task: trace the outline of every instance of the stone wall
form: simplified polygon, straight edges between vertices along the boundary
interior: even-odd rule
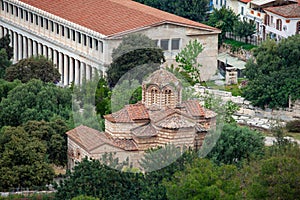
[[[265,129],[270,129],[274,125],[279,122],[284,126],[286,122],[298,119],[300,119],[300,100],[295,101],[290,108],[277,110],[271,109],[265,109],[265,110],[253,106],[250,101],[245,100],[245,98],[238,96],[234,96],[229,92],[217,90],[210,89],[200,86],[195,86],[196,92],[202,96],[209,94],[213,94],[214,96],[219,97],[225,102],[227,101],[231,101],[239,105],[240,109],[235,113],[233,117],[239,124],[243,124],[257,127]]]

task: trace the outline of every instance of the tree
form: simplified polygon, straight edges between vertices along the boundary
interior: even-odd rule
[[[209,11],[209,1],[205,0],[187,0],[183,1],[179,0],[134,0],[136,1],[155,8],[183,17],[187,18],[191,20],[199,22],[203,22],[205,21],[207,16],[207,12]]]
[[[249,60],[246,65],[245,74],[249,80],[247,85],[244,89],[243,93],[246,99],[251,101],[254,106],[258,106],[262,108],[268,107],[271,108],[286,107],[288,106],[289,98],[293,101],[300,98],[300,83],[299,79],[300,75],[299,67],[300,51],[300,35],[294,35],[277,43],[272,40],[265,41],[262,45],[255,49],[253,54],[255,59]]]
[[[4,48],[2,49],[0,49],[0,77],[1,79],[5,77],[5,72],[7,68],[11,65],[11,62],[9,60],[7,56],[7,54]]]
[[[264,151],[264,139],[263,135],[259,132],[253,131],[246,127],[241,127],[235,124],[225,124],[223,128],[220,136],[216,144],[208,154],[207,157],[218,164],[234,164],[239,165],[245,160],[249,160],[253,156],[259,156],[263,155]]]
[[[32,57],[21,60],[17,63],[7,68],[6,73],[5,79],[9,81],[13,81],[14,79],[18,79],[22,81],[24,83],[29,81],[32,79],[39,79],[44,82],[47,82],[58,83],[60,80],[61,75],[60,74],[56,68],[52,61],[42,56],[37,56],[39,57]]]
[[[176,62],[178,62],[180,67],[192,78],[187,80],[191,80],[193,81],[189,83],[192,85],[193,85],[198,82],[201,82],[200,69],[198,69],[202,66],[197,61],[199,54],[203,51],[203,47],[201,43],[200,43],[196,40],[192,41],[190,40],[186,47],[181,50],[176,56]]]
[[[234,25],[238,20],[238,15],[236,15],[232,9],[227,9],[227,8],[223,6],[221,9],[216,9],[214,8],[212,13],[210,14],[208,22],[208,25],[218,28],[222,30],[221,34],[219,34],[219,44],[222,44],[225,38],[226,31],[227,32],[232,32],[233,30]]]
[[[12,81],[14,82],[9,82],[2,79],[0,79],[0,103],[2,99],[2,98],[6,98],[10,90],[14,89],[16,87],[22,83],[18,80]]]
[[[22,124],[30,120],[35,120],[40,121],[42,120],[49,121],[53,118],[59,116],[63,119],[68,120],[70,117],[72,105],[71,102],[71,90],[68,88],[62,88],[58,87],[51,83],[43,83],[42,81],[34,79],[25,84],[22,84],[9,91],[7,98],[3,99],[0,104],[0,127],[6,125],[17,126]]]
[[[5,49],[7,55],[7,59],[10,60],[11,60],[11,59],[13,56],[13,49],[10,45],[11,40],[10,39],[10,35],[8,34],[7,33],[4,37],[0,38],[0,50]]]
[[[233,31],[235,35],[241,37],[245,37],[245,42],[248,43],[248,37],[252,35],[256,32],[256,28],[254,22],[254,21],[247,22],[244,18],[243,21],[237,21],[235,22],[233,27]]]
[[[113,60],[107,72],[107,77],[108,83],[110,87],[114,87],[122,76],[127,72],[132,69],[136,67],[140,67],[141,65],[148,64],[154,64],[156,65],[143,68],[148,71],[148,73],[155,71],[159,66],[165,60],[162,49],[158,48],[154,41],[144,35],[140,34],[133,34],[131,35],[125,36],[120,44],[117,48],[113,50],[112,56]],[[132,76],[137,75],[136,73]],[[144,77],[140,77],[141,79]]]
[[[0,191],[7,191],[13,188],[32,188],[36,186],[40,187],[40,189],[51,182],[54,176],[54,172],[50,165],[46,161],[46,147],[41,141],[34,137],[30,137],[30,136],[23,128],[19,127],[5,127],[0,136],[0,173],[2,174],[0,177]]]
[[[239,186],[235,178],[237,172],[237,168],[232,165],[226,165],[218,166],[206,159],[197,159],[189,165],[182,171],[176,172],[172,177],[170,181],[165,181],[164,184],[166,186],[167,194],[168,199],[172,200],[183,199],[190,200],[197,199],[201,200],[218,199],[238,199],[236,196],[239,190]]]

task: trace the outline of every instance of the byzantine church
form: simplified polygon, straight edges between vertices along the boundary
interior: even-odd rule
[[[157,147],[172,144],[178,147],[188,147],[196,149],[200,148],[209,129],[215,127],[216,121],[216,115],[213,111],[203,108],[200,104],[198,100],[192,100],[182,101],[182,83],[170,72],[161,68],[150,75],[142,84],[142,101],[135,104],[130,104],[118,111],[104,116],[105,120],[105,131],[103,132],[81,125],[67,132],[68,140],[68,168],[71,169],[75,166],[76,162],[80,162],[82,158],[87,157],[93,159],[100,159],[104,153],[114,153],[117,158],[121,161],[128,159],[133,166],[139,166],[138,162],[143,156],[146,150]]]

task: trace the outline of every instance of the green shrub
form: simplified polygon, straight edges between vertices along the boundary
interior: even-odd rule
[[[289,132],[299,132],[300,134],[300,120],[296,120],[288,122],[287,121],[286,128]]]

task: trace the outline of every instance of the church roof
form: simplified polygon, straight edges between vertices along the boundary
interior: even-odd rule
[[[299,18],[300,16],[300,5],[298,4],[291,4],[287,5],[274,7],[270,7],[263,9],[266,11],[268,11],[283,17],[288,18]]]
[[[133,122],[139,120],[148,120],[149,118],[148,112],[144,104],[138,103],[137,104],[133,104],[127,105],[122,109],[114,113],[107,115],[106,115],[103,117],[111,122],[128,123]]]
[[[165,86],[170,85],[177,87],[181,87],[181,83],[177,78],[175,75],[170,72],[166,70],[161,68],[160,70],[157,70],[150,75],[143,83],[144,84],[154,84],[162,88]]]
[[[187,100],[189,101],[184,101],[182,104],[182,105],[186,110],[186,112],[190,115],[194,117],[204,117],[205,115],[205,111],[201,105],[200,105],[199,101],[195,100]]]
[[[71,138],[73,140],[83,148],[89,152],[100,146],[104,144],[107,144],[118,147],[118,146],[108,139],[105,133],[99,131],[89,127],[82,125],[79,126],[71,130],[66,133],[70,139]]]
[[[131,0],[19,0],[22,2],[40,9],[69,21],[98,32],[106,36],[110,36],[121,33],[128,32],[166,23],[171,23],[180,25],[193,27],[199,29],[204,29],[209,31],[219,33],[218,29],[196,22],[156,9],[136,2]]]
[[[171,129],[176,129],[185,128],[194,127],[195,125],[195,123],[187,118],[181,115],[175,114],[174,115],[168,116],[160,121],[157,122],[156,125],[162,128]]]
[[[133,135],[137,137],[152,137],[157,135],[157,130],[153,127],[151,123],[149,123],[143,126],[138,127],[131,130]]]

